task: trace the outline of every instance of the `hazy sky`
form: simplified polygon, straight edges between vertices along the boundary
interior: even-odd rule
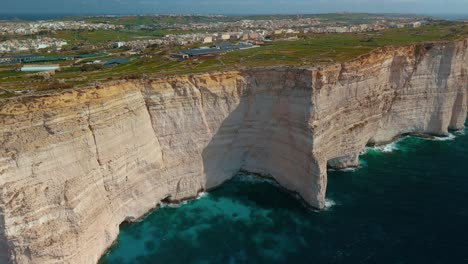
[[[315,13],[347,11],[352,12],[374,12],[399,13],[452,14],[468,14],[468,0],[2,0],[0,13],[97,13],[101,14],[108,13],[132,14],[139,13],[182,13],[239,14],[288,13]]]

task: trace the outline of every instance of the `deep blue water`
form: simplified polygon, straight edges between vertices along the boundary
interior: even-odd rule
[[[77,16],[76,14],[58,13],[48,13],[44,14],[40,13],[35,13],[31,14],[25,13],[17,13],[19,14],[11,13],[0,13],[0,20],[24,20],[29,21],[46,20],[61,19],[61,18]]]
[[[142,221],[122,228],[116,244],[101,260],[105,263],[337,263],[468,263],[468,136],[455,133],[456,137],[449,140],[431,140],[407,137],[383,149],[369,149],[361,159],[362,168],[349,172],[329,171],[328,203],[332,205],[327,211],[317,212],[305,207],[295,198],[268,181],[245,176],[238,177],[200,199],[186,203],[177,208],[165,207],[150,214]]]
[[[468,13],[464,13],[466,14],[430,14],[428,15],[432,17],[439,18],[449,20],[464,20],[468,19]]]

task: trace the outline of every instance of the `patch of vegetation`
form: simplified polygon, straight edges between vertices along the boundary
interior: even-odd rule
[[[176,34],[180,32],[176,31],[165,31],[161,30],[155,31],[131,30],[116,30],[112,31],[108,30],[96,30],[92,31],[84,30],[77,30],[75,31],[61,31],[48,35],[51,37],[65,39],[71,47],[79,45],[103,45],[108,44],[115,41],[126,41],[135,40],[143,38],[155,38],[164,36],[168,34]]]
[[[188,47],[174,47],[168,48],[150,47],[140,54],[129,56],[133,61],[111,68],[105,68],[101,70],[81,72],[81,65],[67,65],[55,74],[54,79],[66,80],[66,85],[83,86],[112,79],[150,78],[170,75],[187,74],[243,68],[284,65],[293,66],[305,66],[327,64],[334,62],[344,62],[369,52],[377,48],[391,45],[397,46],[429,41],[443,41],[463,39],[468,38],[468,27],[463,24],[449,24],[441,26],[432,25],[414,29],[392,29],[370,33],[314,34],[300,35],[298,40],[278,40],[254,49],[241,50],[228,53],[209,59],[175,60],[170,58],[169,54]],[[0,71],[0,86],[13,90],[20,90],[31,87],[41,90],[44,84],[22,73],[10,71]],[[104,36],[92,35],[96,38],[109,39],[110,35]],[[110,58],[118,55],[110,55]]]
[[[74,87],[74,85],[73,83],[69,83],[64,80],[60,80],[54,79],[53,81],[47,82],[43,82],[39,84],[42,84],[38,86],[37,89],[39,91],[59,90],[68,89]]]
[[[84,72],[90,72],[100,70],[104,69],[102,68],[104,67],[100,64],[85,64],[81,66],[81,71]]]
[[[96,17],[86,18],[85,21],[91,23],[106,23],[118,25],[122,25],[126,27],[131,27],[143,25],[164,25],[181,24],[204,23],[229,22],[233,22],[241,20],[267,20],[290,19],[298,19],[297,15],[278,15],[248,15],[226,16],[201,16],[197,15],[187,16],[179,16],[163,15],[153,16],[149,15],[131,16],[105,17]],[[315,18],[337,22],[356,23],[364,23],[381,19],[384,17],[391,17],[395,16],[402,17],[419,17],[415,15],[389,14],[350,13],[327,13],[325,14],[304,14],[299,16],[303,18]],[[72,18],[78,20],[82,18]]]

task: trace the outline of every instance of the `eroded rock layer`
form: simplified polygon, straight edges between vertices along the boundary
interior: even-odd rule
[[[178,200],[193,197],[200,191],[215,187],[234,176],[240,169],[272,176],[285,188],[297,192],[312,206],[323,209],[327,180],[326,165],[340,168],[358,165],[358,157],[365,145],[385,143],[404,133],[423,133],[447,135],[449,129],[462,129],[467,113],[468,89],[468,40],[459,42],[424,44],[405,47],[381,49],[347,63],[307,69],[281,67],[175,77],[153,80],[112,82],[102,87],[71,91],[53,95],[12,99],[0,102],[0,262],[25,263],[95,263],[115,239],[122,221],[139,218],[164,199]]]

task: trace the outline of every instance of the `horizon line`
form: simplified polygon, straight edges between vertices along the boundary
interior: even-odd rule
[[[444,15],[468,15],[468,12],[464,13],[453,13],[449,12],[445,13],[443,12],[437,13],[429,12],[431,13],[423,12],[419,13],[415,12],[377,12],[343,11],[334,11],[332,12],[313,12],[309,13],[305,12],[295,12],[273,13],[210,13],[196,12],[192,13],[184,12],[166,12],[162,13],[142,12],[133,13],[97,12],[76,12],[78,13],[70,12],[10,12],[12,13],[4,12],[0,12],[0,15],[120,15],[124,16],[153,15],[223,15],[227,16],[234,15],[294,15],[298,14],[303,15],[330,14],[369,14],[390,15],[394,14],[407,15],[433,15],[437,14]]]

